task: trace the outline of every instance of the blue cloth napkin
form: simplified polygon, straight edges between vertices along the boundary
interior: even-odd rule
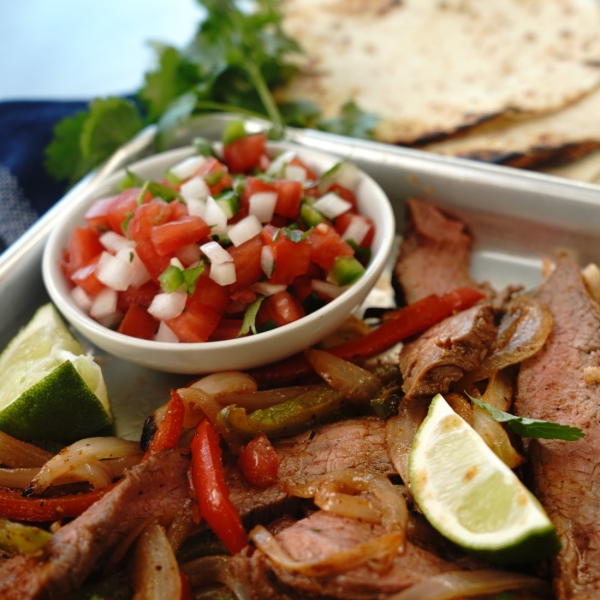
[[[4,250],[21,235],[58,200],[64,195],[68,188],[66,184],[57,182],[46,173],[44,166],[44,150],[53,137],[53,127],[63,118],[85,109],[88,103],[84,101],[10,101],[0,103],[0,252]]]

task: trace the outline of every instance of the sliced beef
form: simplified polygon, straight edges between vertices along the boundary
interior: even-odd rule
[[[462,378],[464,374],[478,368],[496,337],[497,327],[494,320],[495,316],[493,307],[486,303],[477,306],[449,317],[427,331],[416,340],[405,345],[400,353],[400,369],[404,380],[403,389],[408,398],[447,392],[452,384]]]
[[[554,327],[542,351],[521,365],[515,407],[515,414],[577,426],[585,432],[585,437],[579,441],[533,440],[528,444],[527,457],[534,491],[557,528],[563,547],[552,563],[556,594],[559,600],[600,598],[600,383],[585,383],[583,369],[587,366],[597,366],[600,361],[600,306],[589,296],[577,266],[564,256],[558,259],[556,268],[540,289],[538,298],[547,304],[554,317]]]
[[[57,597],[79,588],[101,559],[131,532],[152,517],[176,513],[190,495],[186,473],[189,460],[187,456],[175,451],[153,454],[144,462],[128,471],[121,482],[79,517],[60,529],[47,545],[45,555],[42,559],[16,557],[0,566],[0,598],[24,600],[39,597],[42,593],[51,597]]]
[[[385,423],[378,418],[357,418],[325,425],[303,434],[277,441],[274,445],[279,457],[279,480],[278,484],[265,489],[256,488],[248,483],[234,463],[226,467],[226,476],[231,498],[243,516],[255,511],[275,506],[275,510],[267,513],[267,517],[273,518],[277,516],[277,505],[287,498],[284,488],[286,482],[293,483],[303,483],[325,473],[346,468],[357,468],[387,475],[396,473],[387,452]]]
[[[394,272],[395,277],[403,292],[406,303],[409,304],[431,294],[441,295],[459,287],[478,287],[469,274],[470,254],[472,239],[462,222],[448,217],[432,204],[417,199],[408,199],[406,203],[409,213],[408,225]]]
[[[434,575],[462,569],[457,563],[445,560],[407,541],[404,552],[397,556],[390,571],[383,573],[373,570],[368,564],[339,574],[320,577],[307,577],[279,567],[269,561],[258,551],[254,554],[248,567],[250,571],[248,575],[252,598],[263,600],[267,598],[340,598],[346,600],[359,600],[378,599],[401,591]],[[276,537],[292,558],[299,561],[320,560],[382,535],[382,527],[320,511],[279,532]]]

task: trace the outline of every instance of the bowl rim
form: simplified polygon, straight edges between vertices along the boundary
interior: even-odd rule
[[[363,170],[359,168],[361,176],[377,193],[383,201],[378,203],[384,215],[376,231],[381,241],[378,249],[373,254],[362,277],[341,294],[326,305],[298,320],[278,328],[258,334],[229,340],[179,343],[140,339],[120,333],[100,324],[78,307],[72,299],[60,289],[55,277],[64,277],[57,263],[64,247],[66,232],[77,225],[71,223],[74,214],[87,208],[95,200],[115,192],[116,183],[123,178],[128,170],[158,168],[153,163],[172,158],[171,165],[194,153],[194,147],[189,145],[153,154],[118,170],[101,183],[92,187],[74,203],[65,208],[65,212],[49,236],[44,248],[42,263],[43,280],[51,299],[65,318],[85,335],[85,330],[91,330],[97,337],[129,346],[132,351],[139,350],[158,352],[168,351],[182,353],[211,349],[222,351],[235,347],[251,349],[258,339],[266,344],[270,339],[274,342],[283,335],[293,336],[296,332],[323,318],[328,312],[333,311],[341,304],[347,303],[351,297],[359,295],[363,287],[360,283],[369,281],[369,276],[376,272],[378,278],[392,250],[395,233],[395,220],[390,200],[377,182]],[[335,164],[346,159],[289,142],[268,142],[267,151],[277,153],[287,150],[295,150],[301,155],[309,156],[315,161]],[[220,145],[216,142],[212,144],[217,150]],[[376,278],[369,288],[376,283]]]

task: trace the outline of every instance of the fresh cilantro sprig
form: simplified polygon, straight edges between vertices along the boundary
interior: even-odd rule
[[[362,111],[352,101],[344,105],[340,118],[325,120],[319,118],[319,109],[309,102],[301,101],[277,105],[273,91],[289,82],[299,70],[290,58],[302,52],[298,43],[287,35],[282,28],[282,13],[279,0],[197,0],[207,13],[192,40],[182,49],[162,44],[153,44],[158,56],[157,68],[145,74],[144,84],[137,94],[136,101],[115,97],[93,100],[87,110],[60,122],[55,129],[55,137],[46,150],[46,169],[57,179],[73,183],[102,162],[149,123],[157,123],[156,147],[160,151],[171,144],[179,128],[193,115],[218,111],[235,112],[243,115],[265,117],[273,123],[272,138],[280,135],[284,125],[318,128],[335,133],[357,137],[370,137],[378,120],[376,116]]]
[[[584,437],[584,432],[579,428],[547,421],[515,416],[511,414],[500,410],[489,404],[475,398],[469,396],[470,400],[479,407],[484,409],[490,414],[492,418],[498,422],[505,423],[508,428],[525,438],[557,439],[567,441],[575,441]]]

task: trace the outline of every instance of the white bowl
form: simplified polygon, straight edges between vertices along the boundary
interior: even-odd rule
[[[115,193],[119,182],[126,173],[120,171],[67,207],[60,223],[51,233],[45,249],[42,266],[45,285],[52,300],[61,313],[72,326],[100,348],[120,358],[153,369],[175,373],[194,374],[236,369],[248,369],[282,359],[315,344],[338,328],[351,313],[365,298],[380,276],[391,250],[395,233],[394,215],[387,197],[378,184],[362,171],[355,191],[360,213],[371,218],[375,225],[375,235],[372,247],[372,258],[363,276],[341,295],[322,308],[291,324],[256,335],[233,340],[198,343],[169,343],[143,340],[118,333],[101,325],[82,311],[71,297],[70,287],[59,266],[64,247],[75,226],[84,224],[83,215],[94,200]],[[131,165],[129,169],[146,179],[159,179],[168,168],[194,152],[192,147],[186,147],[157,154]],[[269,143],[268,150],[271,155],[293,148],[304,162],[318,173],[323,173],[339,161],[336,157],[284,143]]]

